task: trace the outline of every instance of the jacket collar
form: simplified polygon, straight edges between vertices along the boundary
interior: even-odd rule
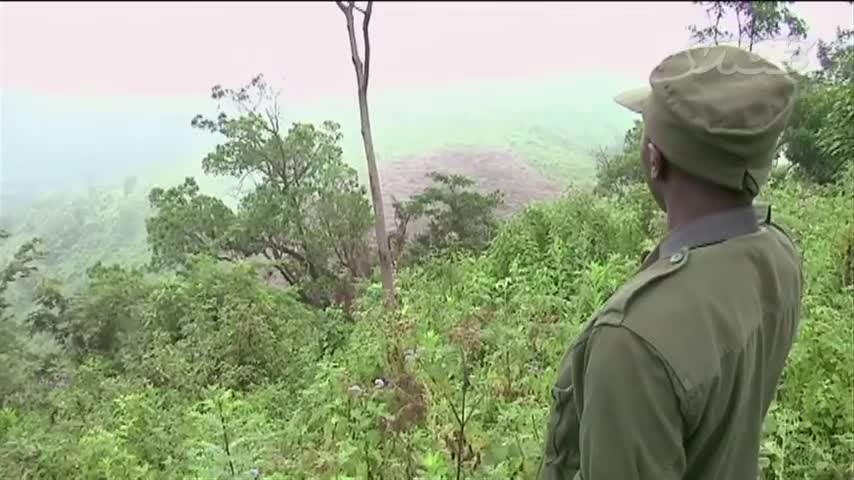
[[[771,212],[770,205],[759,205],[728,210],[705,216],[670,233],[643,262],[644,269],[662,257],[669,257],[683,251],[718,243],[737,237],[757,232],[761,224],[770,222]]]

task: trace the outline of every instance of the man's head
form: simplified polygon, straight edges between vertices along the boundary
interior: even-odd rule
[[[650,74],[650,86],[626,92],[615,98],[618,103],[642,115],[644,122],[641,150],[641,161],[650,190],[661,208],[667,210],[668,203],[681,200],[687,193],[717,197],[725,203],[749,203],[768,178],[780,136],[788,123],[796,93],[795,82],[775,65],[745,50],[727,46],[686,50],[667,57]]]
[[[724,187],[686,172],[675,163],[668,161],[660,147],[656,146],[644,131],[641,141],[640,161],[645,180],[654,199],[661,210],[668,212],[668,204],[679,203],[685,205],[700,203],[710,210],[746,206],[752,203],[754,195],[747,192]]]

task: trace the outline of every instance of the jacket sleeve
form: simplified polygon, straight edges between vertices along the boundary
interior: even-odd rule
[[[682,480],[687,466],[683,443],[683,418],[679,401],[666,364],[649,345],[623,326],[600,326],[592,333],[588,344],[587,359],[583,376],[583,406],[580,418],[580,438],[581,468],[576,476],[576,480]]]

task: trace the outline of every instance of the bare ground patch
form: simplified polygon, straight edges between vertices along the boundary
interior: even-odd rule
[[[431,184],[431,180],[427,175],[434,170],[443,173],[463,175],[475,181],[474,189],[484,194],[499,189],[504,195],[504,205],[499,211],[500,216],[507,216],[517,212],[533,202],[555,199],[561,195],[563,188],[561,184],[546,177],[536,170],[522,157],[508,150],[456,149],[444,149],[433,153],[407,156],[379,165],[387,228],[394,228],[394,212],[392,206],[392,199],[404,200],[422,191]]]

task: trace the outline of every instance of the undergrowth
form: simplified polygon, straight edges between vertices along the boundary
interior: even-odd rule
[[[383,313],[380,285],[368,285],[355,304],[352,321],[335,311],[313,312],[300,305],[290,293],[264,286],[248,269],[201,261],[186,277],[146,279],[134,306],[115,311],[146,327],[116,350],[87,356],[80,364],[39,364],[37,380],[6,399],[0,413],[0,468],[7,478],[80,479],[491,479],[534,478],[540,463],[549,393],[561,355],[588,318],[636,268],[661,231],[660,217],[640,186],[617,199],[575,190],[556,202],[531,206],[504,225],[485,253],[445,255],[404,269],[399,275],[400,309],[393,315]],[[785,226],[804,253],[807,286],[800,332],[767,422],[760,462],[764,479],[854,479],[854,288],[851,281],[853,205],[850,190],[808,186],[792,180],[776,179],[763,199],[773,204],[773,217]],[[31,362],[47,362],[35,352]]]

